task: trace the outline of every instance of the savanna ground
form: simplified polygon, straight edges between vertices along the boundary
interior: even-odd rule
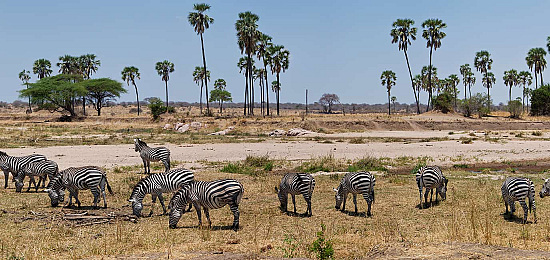
[[[306,116],[298,111],[286,111],[278,118],[195,117],[196,109],[183,109],[156,122],[151,122],[147,114],[139,118],[127,113],[128,108],[106,108],[102,117],[93,116],[71,123],[53,122],[57,115],[42,111],[26,116],[23,110],[0,110],[0,149],[14,155],[41,153],[58,162],[61,169],[71,166],[94,164],[104,167],[115,195],[107,195],[108,209],[94,210],[90,208],[92,197],[88,190],[81,193],[84,209],[51,208],[46,193],[16,193],[11,182],[9,189],[0,189],[0,222],[5,233],[0,239],[2,257],[16,259],[67,258],[121,258],[242,259],[294,257],[314,258],[315,254],[308,250],[322,224],[326,226],[325,236],[332,241],[336,259],[371,258],[528,258],[537,259],[550,257],[550,214],[550,200],[536,198],[538,223],[532,223],[533,215],[529,215],[529,224],[523,225],[520,218],[503,215],[504,207],[500,194],[500,187],[505,176],[528,176],[534,181],[538,192],[546,175],[550,121],[544,118],[507,119],[503,113],[487,119],[470,119],[455,115],[428,114],[387,116],[382,114],[322,115],[315,114]],[[211,211],[213,229],[199,228],[195,211],[183,215],[176,230],[168,229],[168,218],[162,215],[158,202],[153,217],[140,219],[135,223],[126,220],[131,212],[127,200],[135,183],[142,177],[141,161],[133,149],[132,140],[137,136],[155,145],[165,145],[171,148],[175,166],[194,168],[196,180],[212,180],[222,178],[235,178],[243,183],[246,192],[241,203],[241,229],[237,232],[228,230],[233,218],[228,208]],[[275,189],[284,173],[296,170],[317,173],[313,204],[313,216],[308,218],[280,213]],[[377,175],[376,198],[372,217],[365,217],[366,202],[358,197],[359,215],[334,210],[334,189],[346,170],[370,170]],[[442,165],[449,182],[447,200],[426,209],[419,209],[418,191],[411,170],[422,163]],[[188,122],[206,122],[206,128],[183,133],[161,129],[165,123]],[[287,129],[300,127],[316,133],[298,137],[271,137],[265,134],[275,129]],[[89,215],[113,216],[103,223],[69,220],[65,214],[85,212]],[[225,137],[207,135],[234,125],[235,130]],[[297,197],[298,213],[306,210],[303,198]],[[149,211],[151,197],[146,197],[144,213]],[[353,202],[349,198],[346,210],[353,210]],[[154,172],[162,171],[159,164],[154,164]],[[521,207],[517,206],[516,216],[522,216]]]

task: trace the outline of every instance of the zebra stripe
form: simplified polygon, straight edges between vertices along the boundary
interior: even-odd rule
[[[82,167],[71,167],[60,172],[48,185],[45,191],[48,192],[53,207],[57,206],[59,202],[63,202],[64,198],[64,189],[69,189],[69,203],[68,207],[72,207],[72,197],[74,196],[79,208],[81,204],[78,198],[79,189],[80,190],[90,189],[94,197],[93,207],[96,207],[100,199],[100,192],[103,197],[105,209],[107,207],[105,191],[105,185],[112,196],[113,194],[105,173],[100,168],[93,166],[86,166]]]
[[[9,173],[11,173],[14,181],[17,174],[22,167],[29,163],[47,160],[45,156],[37,154],[19,157],[11,156],[8,155],[4,152],[0,151],[0,163],[3,163],[2,169],[4,173],[5,179],[5,189],[8,185],[8,181]]]
[[[527,221],[528,212],[532,210],[534,217],[534,223],[537,223],[535,200],[535,188],[533,183],[530,179],[526,178],[514,177],[509,177],[505,179],[501,188],[503,200],[504,200],[506,209],[506,214],[509,214],[508,207],[509,205],[510,207],[512,215],[515,211],[515,201],[519,201],[519,202],[523,209],[524,213],[523,223],[526,223]],[[525,201],[526,197],[529,201],[529,205],[527,205]]]
[[[140,157],[142,158],[145,170],[144,174],[150,174],[150,162],[156,162],[160,161],[164,164],[165,168],[165,172],[170,170],[170,152],[168,148],[164,147],[157,147],[153,148],[148,146],[145,142],[138,138],[134,139],[135,151],[140,153]]]
[[[209,209],[217,209],[229,205],[234,217],[232,228],[236,232],[239,227],[239,211],[238,207],[244,192],[242,184],[235,180],[231,179],[226,179],[208,182],[200,181],[193,182],[177,191],[172,198],[169,205],[170,210],[169,227],[171,228],[175,228],[182,214],[185,213],[184,208],[188,203],[192,203],[196,210],[200,226],[202,225],[201,208],[203,208],[210,228],[211,222],[209,214]]]
[[[156,198],[158,197],[163,209],[164,214],[166,214],[166,209],[162,193],[167,193],[176,191],[184,185],[194,181],[194,176],[193,172],[182,168],[177,169],[173,169],[165,173],[160,173],[149,175],[148,177],[144,178],[137,183],[133,190],[129,200],[132,204],[133,214],[139,217],[141,216],[141,212],[143,208],[143,200],[146,194],[152,194],[152,201],[153,205],[149,214],[150,217],[153,213],[153,207],[156,202]]]
[[[58,173],[58,165],[54,161],[46,160],[45,161],[33,162],[29,163],[20,169],[17,175],[16,180],[16,191],[21,192],[23,185],[24,178],[28,175],[30,177],[29,184],[27,192],[31,189],[31,183],[35,183],[35,190],[37,191],[39,187],[41,182],[44,187],[46,180],[47,176],[51,181]],[[34,180],[33,176],[39,177],[39,182],[37,185]]]
[[[312,216],[311,201],[312,194],[314,190],[315,185],[315,181],[312,175],[307,173],[287,173],[282,179],[278,190],[276,187],[276,189],[280,203],[280,208],[283,212],[287,212],[288,194],[292,195],[291,196],[294,207],[294,213],[296,213],[295,195],[302,194],[307,204],[307,210],[303,215]]]
[[[352,193],[353,197],[353,201],[355,206],[355,213],[359,212],[358,211],[357,206],[357,194],[362,194],[368,205],[367,216],[371,216],[371,205],[375,199],[374,192],[374,188],[376,180],[374,176],[369,172],[350,172],[345,175],[342,179],[338,188],[333,190],[336,192],[335,197],[336,204],[334,208],[339,209],[342,204],[342,210],[340,211],[344,212],[347,198],[348,194]]]
[[[427,202],[428,195],[430,192],[430,205],[432,204],[433,194],[433,189],[436,188],[436,201],[437,203],[439,194],[444,201],[446,198],[446,194],[448,181],[443,175],[441,169],[437,166],[424,166],[419,169],[416,175],[416,180],[418,187],[420,195],[420,208],[424,208],[422,201],[422,189],[425,188],[425,195],[424,193],[425,201],[424,205],[428,203]]]

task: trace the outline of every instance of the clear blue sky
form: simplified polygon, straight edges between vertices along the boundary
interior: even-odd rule
[[[422,66],[428,64],[429,51],[421,34],[421,23],[428,18],[440,18],[448,25],[442,47],[435,52],[433,60],[441,78],[459,72],[459,66],[465,63],[473,64],[475,52],[484,49],[490,52],[494,61],[493,70],[498,80],[491,91],[495,103],[506,101],[508,94],[502,80],[503,71],[510,69],[527,70],[525,56],[530,47],[546,47],[546,39],[550,34],[547,21],[550,1],[392,1],[296,1],[292,0],[270,1],[219,1],[207,1],[212,7],[208,14],[216,20],[204,35],[208,67],[213,81],[218,78],[225,78],[235,101],[242,101],[244,80],[236,65],[241,54],[237,46],[234,25],[239,12],[250,11],[260,16],[259,29],[273,37],[274,43],[283,45],[291,52],[290,69],[281,76],[281,102],[303,102],[305,88],[310,90],[310,100],[317,100],[324,93],[336,93],[344,103],[384,103],[386,99],[385,88],[380,85],[380,75],[383,70],[394,70],[397,75],[397,84],[392,91],[399,102],[414,103],[404,56],[391,41],[389,34],[392,22],[399,18],[412,18],[419,29],[418,38],[410,48],[410,57],[413,74],[418,74]],[[196,1],[132,1],[128,0],[104,1],[83,1],[79,0],[55,1],[32,0],[28,1],[0,1],[0,101],[12,101],[18,98],[17,90],[23,88],[17,74],[24,69],[31,70],[35,59],[44,58],[51,60],[56,75],[58,57],[67,54],[77,56],[88,53],[96,53],[102,64],[94,78],[107,77],[121,81],[120,72],[123,67],[132,65],[140,68],[142,79],[137,82],[141,97],[164,96],[164,84],[154,70],[155,62],[167,59],[175,63],[175,72],[170,75],[170,100],[198,102],[199,89],[192,79],[193,68],[201,64],[200,39],[185,19]],[[481,83],[480,74],[476,71],[477,82],[472,92],[486,92]],[[135,97],[133,89],[129,88],[121,101],[133,101]],[[520,96],[520,89],[515,89],[512,95]],[[425,104],[426,93],[421,98]],[[544,78],[550,78],[548,70]],[[31,83],[37,79],[33,74]]]

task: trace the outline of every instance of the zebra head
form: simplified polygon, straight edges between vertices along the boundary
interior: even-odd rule
[[[51,180],[44,191],[47,192],[50,198],[52,207],[55,207],[59,205],[59,202],[64,202],[65,193],[63,184],[61,183],[63,182],[61,173],[52,180]]]
[[[130,198],[128,201],[133,204],[132,205],[133,215],[137,216],[138,217],[142,217],[141,212],[143,208],[143,206],[142,202],[134,198]]]
[[[546,196],[550,196],[550,179],[544,179],[544,183],[541,190],[539,194],[541,198],[545,197]]]
[[[24,169],[22,169],[18,171],[17,176],[15,179],[16,191],[17,192],[21,192],[24,185],[23,180],[24,177],[26,173],[25,173]]]
[[[336,204],[335,205],[335,209],[339,210],[343,202],[343,195],[341,189],[341,184],[338,188],[338,189],[333,188],[333,189],[335,192],[335,200]]]
[[[170,210],[169,217],[169,228],[174,229],[175,229],[181,217],[185,212],[185,206],[190,203],[188,203],[188,198],[187,200],[188,194],[188,186],[186,189],[185,185],[183,188],[177,191],[171,199],[169,204],[168,206]]]
[[[442,200],[446,200],[446,194],[448,181],[449,180],[444,177],[443,176],[443,180],[444,184],[437,188],[436,190],[439,194],[441,196]]]
[[[134,147],[135,152],[137,152],[141,151],[141,150],[143,146],[147,146],[147,144],[145,142],[138,138],[136,138],[134,139],[135,149]]]

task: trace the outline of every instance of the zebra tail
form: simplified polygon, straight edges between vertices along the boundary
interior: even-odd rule
[[[532,210],[532,206],[534,202],[534,185],[532,181],[531,182],[531,183],[528,194],[529,210],[530,213]]]
[[[373,175],[371,175],[370,190],[371,195],[372,199],[372,203],[376,202],[375,201],[375,197],[374,186],[375,179]]]
[[[109,185],[108,180],[106,176],[104,176],[106,184],[108,191],[112,196],[113,194],[113,192],[111,186]]]

